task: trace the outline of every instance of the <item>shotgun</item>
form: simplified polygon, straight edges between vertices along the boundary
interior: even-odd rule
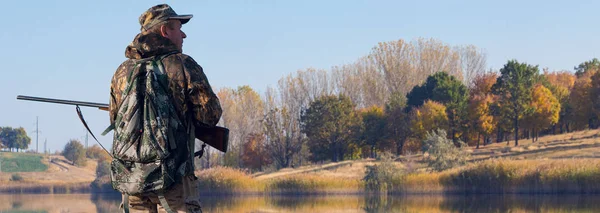
[[[212,127],[206,127],[200,126],[195,128],[195,134],[196,138],[200,140],[206,144],[222,152],[227,152],[228,144],[229,130],[226,128],[218,126]],[[109,106],[108,104],[100,103],[89,102],[68,100],[57,99],[37,97],[18,95],[17,98],[19,100],[23,100],[43,102],[60,104],[73,105],[77,106],[77,112],[84,125],[92,135],[95,138],[93,134],[89,129],[80,111],[79,106],[92,107],[97,108],[101,110],[108,111]],[[195,153],[196,156],[201,155],[202,149],[197,153]]]

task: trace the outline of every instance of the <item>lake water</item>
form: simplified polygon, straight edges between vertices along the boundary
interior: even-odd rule
[[[242,212],[360,212],[425,212],[429,213],[440,212],[557,212],[600,212],[600,195],[534,196],[524,195],[512,196],[473,195],[475,196],[396,196],[376,197],[354,196],[319,196],[297,197],[242,197],[230,198],[223,197],[217,198],[203,197],[203,212],[237,213]],[[109,195],[71,194],[69,195],[0,195],[0,213],[35,213],[39,212],[56,213],[97,212],[102,213],[119,212],[118,207],[120,200],[120,196]]]

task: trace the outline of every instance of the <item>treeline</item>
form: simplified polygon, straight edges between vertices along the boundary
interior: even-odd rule
[[[0,150],[6,149],[11,152],[13,151],[26,150],[29,146],[31,144],[31,140],[24,128],[21,127],[17,128],[6,126],[4,127],[0,127]]]
[[[230,150],[226,155],[209,149],[206,157],[197,163],[204,167],[222,165],[262,170],[266,168],[292,167],[314,162],[334,161],[372,157],[384,151],[400,154],[420,151],[426,134],[436,129],[444,129],[455,143],[465,142],[469,145],[478,147],[489,143],[513,140],[517,146],[519,139],[528,138],[534,140],[541,135],[560,133],[588,128],[597,128],[600,103],[597,98],[600,93],[600,74],[596,74],[600,64],[597,58],[574,67],[576,72],[539,70],[539,67],[514,60],[509,61],[498,71],[486,70],[486,53],[474,46],[451,46],[433,39],[419,39],[409,42],[402,40],[380,43],[372,49],[370,53],[353,63],[334,67],[330,70],[305,69],[286,76],[279,80],[276,87],[268,87],[263,96],[247,85],[236,88],[222,88],[217,92],[224,110],[220,124],[230,129]]]

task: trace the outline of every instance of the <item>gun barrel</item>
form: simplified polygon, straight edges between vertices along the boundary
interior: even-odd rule
[[[57,99],[45,98],[28,96],[18,95],[17,98],[19,100],[24,100],[35,101],[53,103],[71,105],[76,105],[89,107],[106,108],[106,109],[110,106],[107,104],[90,102],[78,101],[67,100]]]

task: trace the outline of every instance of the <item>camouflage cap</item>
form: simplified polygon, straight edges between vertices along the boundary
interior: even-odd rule
[[[182,25],[186,23],[194,16],[190,14],[182,15],[178,15],[169,5],[165,4],[160,4],[150,8],[142,14],[139,18],[139,22],[141,26],[141,31],[145,31],[150,29],[154,26],[165,21],[173,19],[180,20]]]

